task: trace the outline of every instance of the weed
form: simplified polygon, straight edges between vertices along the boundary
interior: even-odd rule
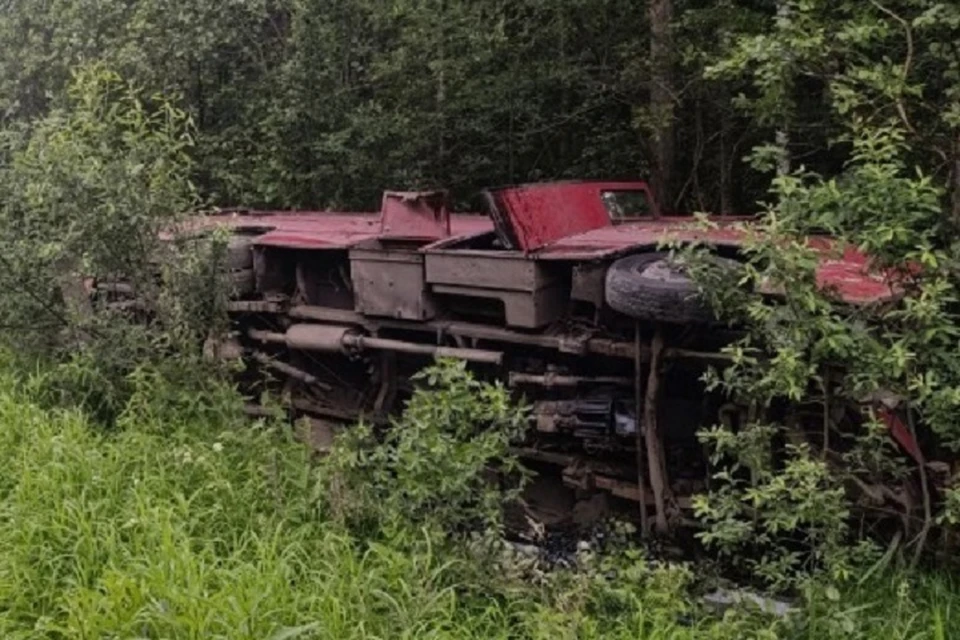
[[[103,430],[80,411],[41,407],[35,402],[37,386],[0,369],[0,631],[0,638],[222,638],[286,640],[316,638],[628,638],[692,640],[706,638],[951,638],[960,633],[956,585],[934,576],[910,582],[904,574],[874,578],[846,593],[810,589],[807,611],[787,622],[733,609],[720,617],[706,615],[692,595],[694,572],[689,568],[654,563],[635,551],[619,551],[603,557],[583,557],[577,570],[552,572],[540,583],[523,582],[476,558],[431,527],[392,519],[395,536],[359,537],[318,508],[307,454],[282,425],[262,421],[251,426],[241,415],[239,400],[230,390],[216,387],[189,390],[155,371],[142,370],[130,379],[131,398],[113,430]],[[393,499],[384,486],[376,488],[388,506]]]

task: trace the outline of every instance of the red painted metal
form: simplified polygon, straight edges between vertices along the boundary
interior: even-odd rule
[[[641,182],[570,182],[523,185],[496,190],[490,192],[498,219],[497,224],[518,250],[528,252],[537,250],[559,240],[594,230],[611,227],[613,223],[602,199],[603,192],[636,192],[645,194],[655,216],[657,210],[646,183]]]
[[[380,222],[380,238],[415,240],[436,240],[451,236],[451,222],[446,193],[441,191],[429,192],[401,192],[389,191],[384,193],[381,207]]]
[[[894,283],[895,279],[892,274],[880,272],[871,268],[869,257],[853,247],[846,247],[840,255],[835,257],[827,239],[817,239],[825,242],[824,257],[818,264],[816,274],[818,284],[822,289],[831,291],[839,298],[849,304],[862,305],[893,300],[899,295]]]
[[[251,212],[207,217],[196,226],[205,227],[223,227],[255,236],[254,243],[259,246],[268,246],[305,249],[348,249],[362,242],[382,237],[382,219],[379,214],[326,212]],[[492,230],[492,224],[486,216],[467,214],[449,214],[449,232],[451,236],[470,235]]]
[[[653,250],[666,239],[733,247],[743,244],[743,232],[733,225],[751,220],[747,217],[712,217],[717,227],[705,230],[689,217],[661,216],[653,204],[651,219],[613,225],[602,199],[604,191],[638,192],[650,196],[647,185],[642,182],[571,182],[510,187],[491,192],[496,210],[497,223],[531,259],[542,261],[595,261],[638,250]],[[365,241],[380,238],[440,239],[478,235],[493,230],[493,223],[486,216],[445,213],[435,194],[387,192],[380,213],[290,212],[247,212],[208,217],[201,222],[201,226],[224,226],[255,235],[256,245],[305,249],[347,249]],[[851,246],[834,256],[834,242],[828,238],[810,238],[810,243],[825,255],[816,272],[819,284],[853,305],[886,301],[896,296],[888,277],[871,270],[868,258]]]
[[[915,438],[909,429],[897,415],[892,411],[884,407],[879,410],[877,414],[880,419],[888,429],[891,435],[918,464],[923,464],[923,459],[919,445]]]
[[[585,261],[607,258],[638,249],[654,250],[666,241],[697,242],[720,247],[736,247],[742,245],[745,239],[744,232],[735,225],[752,219],[744,217],[711,217],[716,228],[704,229],[689,217],[669,216],[653,220],[600,228],[560,239],[542,248],[536,255],[540,260]],[[824,289],[830,290],[847,303],[861,305],[889,300],[897,296],[889,275],[871,269],[869,258],[854,247],[845,247],[842,252],[838,251],[834,240],[826,237],[813,237],[808,240],[809,245],[823,255],[816,274],[818,284]]]
[[[266,246],[308,249],[346,249],[368,239],[376,238],[379,234],[379,215],[323,214],[282,215],[270,218],[269,223],[265,220],[257,221],[263,226],[269,226],[273,228],[257,237],[254,242],[257,246]]]
[[[731,226],[733,222],[743,220],[743,218],[711,218],[719,225],[717,229],[703,230],[691,217],[669,216],[651,220],[598,228],[581,233],[561,238],[542,247],[537,253],[537,258],[545,260],[593,260],[610,257],[639,248],[654,248],[670,238],[685,242],[699,241],[719,246],[739,246],[743,241],[743,232]]]

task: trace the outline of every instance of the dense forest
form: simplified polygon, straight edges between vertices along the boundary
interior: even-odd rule
[[[21,638],[162,637],[298,637],[947,638],[960,634],[956,565],[960,499],[960,6],[953,0],[5,0],[0,14],[0,546],[0,636]],[[479,210],[484,186],[586,178],[647,179],[667,212],[762,213],[746,228],[733,279],[717,275],[704,246],[667,246],[734,335],[702,381],[744,410],[742,423],[705,426],[696,437],[709,459],[709,487],[692,500],[694,566],[663,561],[665,551],[620,522],[574,551],[563,567],[526,556],[504,540],[503,506],[518,498],[517,486],[491,487],[486,472],[493,464],[524,477],[510,448],[529,417],[504,388],[475,378],[465,367],[441,360],[411,385],[411,400],[387,435],[360,423],[321,461],[308,455],[265,401],[254,427],[227,368],[202,359],[202,344],[229,332],[223,236],[161,238],[186,217],[218,208],[373,210],[383,189],[447,188],[461,209]],[[858,249],[898,295],[883,308],[850,307],[817,281],[818,255],[805,239],[825,232]],[[697,596],[732,577],[796,603],[795,615],[773,616],[742,605],[716,616]],[[897,410],[916,450],[899,449],[875,408]],[[90,302],[91,281],[136,297]],[[797,440],[799,412],[817,428]]]
[[[897,124],[911,149],[910,160],[944,186],[959,179],[958,10],[953,3],[922,0],[828,2],[824,0],[658,0],[647,5],[627,0],[393,0],[232,0],[228,2],[137,2],[105,0],[10,0],[0,18],[0,112],[6,124],[32,122],[65,103],[72,68],[98,60],[148,94],[176,95],[195,126],[196,183],[213,204],[283,207],[372,206],[381,188],[445,186],[466,203],[479,187],[549,179],[641,176],[652,179],[667,209],[681,211],[751,212],[767,191],[770,176],[744,161],[756,146],[778,143],[786,151],[781,165],[835,175],[851,154],[845,135],[851,122]]]

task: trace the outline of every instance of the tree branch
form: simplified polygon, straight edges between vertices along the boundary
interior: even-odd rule
[[[899,23],[903,27],[905,35],[907,48],[906,57],[901,72],[901,86],[896,99],[896,107],[899,115],[905,126],[910,132],[915,134],[916,131],[910,122],[905,109],[902,98],[903,89],[906,85],[907,80],[912,64],[914,53],[914,44],[912,30],[908,21],[896,13],[881,4],[876,0],[868,0],[874,7],[891,18]]]

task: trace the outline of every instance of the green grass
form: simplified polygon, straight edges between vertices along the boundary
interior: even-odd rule
[[[959,638],[956,586],[944,578],[888,579],[850,592],[841,603],[819,604],[789,627],[742,613],[716,619],[703,615],[684,592],[685,571],[632,568],[615,580],[569,575],[539,586],[472,566],[468,556],[412,533],[402,541],[361,542],[322,517],[304,451],[276,430],[250,427],[228,394],[198,400],[185,393],[172,398],[157,381],[148,381],[114,431],[107,433],[89,423],[82,413],[41,408],[9,377],[0,377],[0,638],[246,638],[259,640],[289,638],[626,638],[673,639],[781,637]]]

